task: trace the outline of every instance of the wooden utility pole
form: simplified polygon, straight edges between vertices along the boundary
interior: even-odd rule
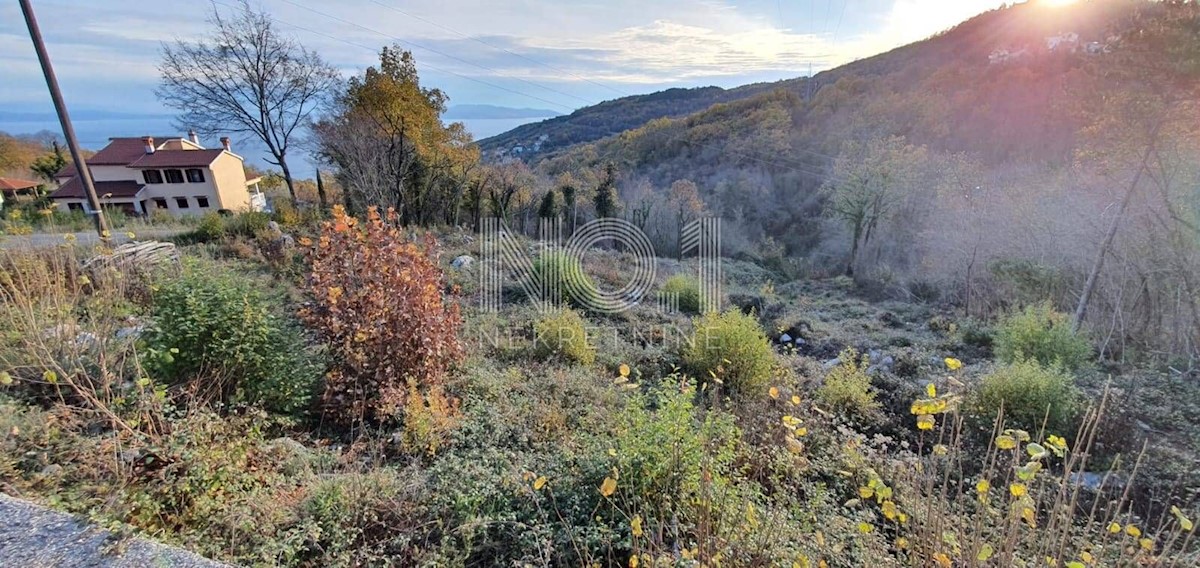
[[[82,155],[54,72],[32,7],[29,0],[20,0],[20,5],[44,74],[70,152],[79,177],[85,189],[89,205],[94,218],[97,233],[103,241],[110,237],[109,228],[100,205],[91,175]]]

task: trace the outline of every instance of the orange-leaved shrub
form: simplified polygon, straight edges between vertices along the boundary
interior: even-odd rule
[[[404,415],[427,411],[440,415],[436,420],[424,415],[416,422],[441,424],[456,411],[456,404],[444,393],[443,384],[449,369],[461,360],[464,352],[457,336],[462,323],[458,305],[444,297],[443,274],[437,263],[437,244],[431,236],[418,243],[405,237],[391,209],[383,217],[373,208],[362,222],[335,206],[330,220],[324,222],[315,244],[303,239],[310,267],[308,283],[309,298],[300,310],[301,318],[326,341],[331,359],[323,400],[328,417],[340,423],[379,422],[395,419],[410,421]],[[437,448],[436,432],[422,432],[420,445]]]

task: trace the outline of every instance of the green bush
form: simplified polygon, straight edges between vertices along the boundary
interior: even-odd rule
[[[309,352],[298,327],[275,312],[273,303],[260,292],[253,281],[236,273],[193,262],[186,265],[182,275],[161,281],[153,297],[154,324],[145,336],[146,365],[156,378],[175,384],[191,383],[199,395],[224,401],[260,403],[270,410],[289,413],[302,410],[308,406],[322,371],[316,357]]]
[[[226,232],[232,236],[240,236],[248,238],[253,238],[267,229],[272,219],[269,214],[262,212],[247,211],[239,213],[231,217],[225,219]]]
[[[1086,365],[1092,357],[1092,347],[1086,338],[1073,332],[1067,315],[1054,311],[1048,303],[1027,306],[1024,310],[1010,314],[997,327],[994,340],[996,357],[1005,362],[1011,363],[1024,359],[1033,359],[1045,366],[1057,364],[1070,371],[1076,370]]]
[[[1001,366],[985,377],[977,389],[969,398],[969,414],[977,418],[980,424],[985,426],[994,422],[1003,406],[1005,426],[1012,428],[1018,428],[1037,433],[1045,420],[1047,434],[1054,434],[1070,438],[1073,432],[1075,420],[1080,409],[1080,396],[1073,384],[1073,379],[1069,372],[1058,366],[1045,367],[1034,360],[1022,360]]]
[[[831,409],[860,418],[869,418],[876,415],[881,406],[871,388],[871,381],[866,372],[870,362],[865,354],[860,358],[856,350],[848,348],[839,355],[840,364],[831,369],[826,376],[823,384],[816,393],[818,400]]]
[[[677,307],[681,312],[694,314],[700,312],[699,284],[696,278],[682,274],[677,274],[668,278],[661,287],[664,297],[675,297],[678,301]]]
[[[590,365],[595,362],[596,350],[588,341],[585,321],[578,312],[570,309],[563,309],[554,311],[541,317],[534,325],[535,337],[535,353],[542,358],[561,357],[585,365]]]
[[[584,273],[579,259],[566,253],[554,251],[542,254],[533,261],[532,284],[534,290],[539,290],[544,300],[550,303],[562,305],[567,304],[584,309],[596,307],[598,299],[598,290],[591,278]]]
[[[695,329],[689,343],[684,349],[683,358],[686,368],[703,382],[718,377],[731,392],[739,394],[759,394],[764,392],[775,368],[774,353],[758,322],[752,317],[736,310],[731,310],[722,314],[710,313],[697,318],[694,323]]]
[[[193,233],[198,241],[203,242],[209,242],[219,240],[226,235],[225,220],[221,215],[215,212],[211,212],[202,216]]]

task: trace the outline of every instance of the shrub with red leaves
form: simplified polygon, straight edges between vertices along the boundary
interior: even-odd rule
[[[309,299],[300,310],[300,317],[327,342],[333,363],[327,379],[323,401],[328,417],[341,424],[384,421],[422,409],[444,414],[456,412],[454,403],[446,398],[442,386],[449,369],[462,360],[463,350],[457,335],[462,324],[458,305],[443,296],[443,274],[437,263],[437,243],[431,236],[417,243],[404,236],[391,209],[384,218],[372,208],[363,222],[346,215],[342,207],[335,207],[331,220],[324,223],[316,244],[303,239],[311,271],[308,281]],[[417,395],[425,397],[424,401],[410,400]]]

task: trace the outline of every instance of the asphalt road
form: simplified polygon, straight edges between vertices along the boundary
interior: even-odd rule
[[[66,514],[53,511],[0,493],[0,565],[27,568],[146,568],[161,567],[196,568],[220,568],[226,565],[213,562],[186,551],[139,538],[120,541],[107,531],[89,526]]]
[[[36,233],[29,235],[8,235],[0,236],[0,248],[16,249],[21,248],[42,248],[55,246],[69,241],[64,235],[70,234],[74,236],[75,244],[86,245],[92,245],[100,242],[99,236],[93,231],[72,233]],[[185,229],[171,228],[151,228],[147,229],[132,229],[136,240],[161,240],[181,233]],[[112,244],[120,244],[131,240],[127,230],[113,230],[112,235]]]

